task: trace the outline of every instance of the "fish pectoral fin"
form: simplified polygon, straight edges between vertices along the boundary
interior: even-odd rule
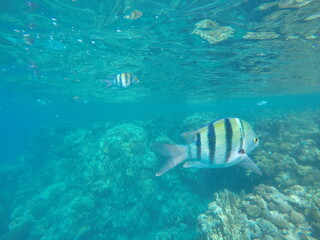
[[[262,176],[262,174],[259,168],[258,167],[252,160],[248,155],[244,154],[243,153],[242,159],[238,164],[238,165],[259,175]]]
[[[204,166],[204,164],[198,161],[188,161],[184,163],[183,167],[186,168],[204,168],[207,166]]]
[[[185,132],[180,135],[180,136],[184,138],[188,144],[195,142],[197,131],[187,131],[189,132]]]

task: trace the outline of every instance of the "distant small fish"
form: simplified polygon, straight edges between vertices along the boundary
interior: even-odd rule
[[[136,10],[132,11],[129,15],[125,15],[124,18],[127,19],[131,20],[135,20],[141,17],[143,14],[142,12],[138,10]]]
[[[28,10],[24,11],[23,10],[23,14],[29,14],[33,11],[34,11],[39,8],[38,4],[37,4],[34,2],[28,1],[24,1],[25,5],[27,6]]]
[[[263,100],[258,102],[257,101],[257,106],[263,106],[267,104],[267,101]]]
[[[33,75],[35,79],[38,79],[40,76],[39,70],[37,65],[33,60],[28,67],[31,69],[33,69]]]
[[[33,38],[30,34],[24,34],[23,36],[23,40],[25,44],[29,45],[33,45],[35,42],[34,36]]]
[[[38,7],[36,3],[34,2],[29,1],[25,1],[26,6],[27,6],[32,9],[34,9]]]
[[[47,105],[47,102],[43,99],[37,99],[37,102],[42,105]]]
[[[181,134],[187,141],[188,145],[175,145],[159,143],[152,144],[151,147],[155,152],[164,156],[168,157],[167,162],[160,168],[156,174],[156,176],[160,176],[180,163],[187,159],[193,160],[184,163],[183,167],[190,168],[222,168],[232,166],[237,164],[262,176],[261,172],[257,166],[251,159],[248,154],[258,146],[259,140],[252,128],[248,123],[238,118],[226,118],[211,122],[198,130],[187,132]]]
[[[32,22],[28,24],[27,25],[27,26],[29,29],[33,29],[38,25]]]
[[[134,74],[130,73],[120,73],[116,75],[113,80],[105,80],[106,83],[108,83],[107,86],[108,87],[112,86],[116,88],[126,88],[133,84],[138,84],[139,82],[139,80]]]
[[[75,95],[71,97],[72,101],[77,102],[81,101],[80,100],[80,97],[76,95]]]

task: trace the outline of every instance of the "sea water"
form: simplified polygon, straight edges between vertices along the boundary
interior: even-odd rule
[[[83,240],[133,240],[148,239],[153,240],[208,239],[212,240],[265,239],[320,239],[320,180],[320,29],[320,2],[315,0],[287,0],[265,1],[243,0],[218,1],[176,0],[149,1],[113,0],[94,1],[78,0],[36,0],[32,1],[2,0],[0,4],[0,77],[0,218],[0,239]],[[150,144],[154,142],[185,144],[180,134],[203,126],[209,122],[226,117],[238,117],[250,123],[259,136],[260,144],[250,155],[264,175],[258,176],[238,166],[219,169],[187,169],[179,165],[159,178],[154,175],[164,160],[152,151]],[[118,73],[132,73],[139,79],[139,83],[123,88],[108,86]]]

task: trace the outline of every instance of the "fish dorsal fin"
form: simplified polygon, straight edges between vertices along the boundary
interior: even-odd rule
[[[191,131],[190,131],[182,133],[180,136],[184,138],[188,144],[190,144],[194,142],[195,142],[196,138],[197,131],[195,130]]]
[[[244,154],[243,155],[242,159],[238,164],[238,165],[259,175],[262,176],[262,174],[260,170],[257,165],[256,165],[248,155]]]

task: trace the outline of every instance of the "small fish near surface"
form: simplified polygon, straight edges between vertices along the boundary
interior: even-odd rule
[[[257,106],[265,106],[267,103],[268,102],[264,100],[260,100],[262,101],[257,102]]]
[[[187,159],[183,166],[186,168],[222,168],[232,166],[237,164],[262,176],[261,172],[257,166],[251,159],[248,154],[258,146],[259,140],[252,128],[248,123],[238,118],[225,118],[211,122],[205,126],[199,129],[181,134],[186,140],[188,144],[186,145],[177,145],[158,143],[154,143],[150,146],[155,152],[168,158],[165,164],[160,168],[156,174],[156,176],[160,176],[166,172]]]
[[[134,74],[130,73],[120,73],[116,75],[113,80],[104,80],[107,84],[106,88],[107,87],[114,86],[112,87],[116,89],[121,88],[126,88],[133,84],[138,84],[139,82],[139,80]]]

